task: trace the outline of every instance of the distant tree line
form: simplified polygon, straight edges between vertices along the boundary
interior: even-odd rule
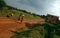
[[[39,15],[34,13],[28,12],[25,10],[18,9],[10,6],[7,6],[9,10],[13,9],[24,12],[25,13],[30,14],[35,16],[44,17],[44,15]]]
[[[40,15],[33,13],[25,11],[27,10],[22,10],[11,6],[5,5],[7,4],[3,1],[5,0],[0,0],[0,11],[3,7],[7,6],[5,7],[8,7],[8,10],[13,10],[13,9],[24,12],[25,13],[30,14],[36,16],[38,16],[43,18],[47,17],[44,15]]]

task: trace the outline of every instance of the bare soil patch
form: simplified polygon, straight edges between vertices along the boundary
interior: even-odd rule
[[[25,23],[29,23],[31,24],[38,23],[44,23],[44,19],[39,19],[35,20],[29,19],[24,19],[22,23],[21,23],[16,19],[12,18],[0,17],[0,38],[9,38],[14,34],[10,31],[13,30],[15,30],[19,28],[23,28],[28,29],[25,25]]]

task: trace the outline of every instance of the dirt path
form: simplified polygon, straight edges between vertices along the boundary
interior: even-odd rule
[[[42,19],[34,20],[28,19],[24,19],[23,23],[18,23],[18,21],[14,19],[10,18],[2,17],[0,17],[0,38],[11,38],[9,37],[13,35],[14,34],[10,31],[13,30],[15,30],[19,28],[23,28],[27,29],[27,27],[25,25],[26,22],[31,24],[36,23],[43,23],[45,21]]]

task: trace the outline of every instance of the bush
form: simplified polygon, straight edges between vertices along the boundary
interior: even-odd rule
[[[38,25],[40,24],[35,24],[33,24],[38,26],[36,27],[34,27],[29,30],[20,32],[20,33],[13,36],[10,38],[44,38],[43,29],[43,27],[41,26]],[[29,24],[28,23],[28,25],[29,25]]]
[[[6,2],[5,4],[4,0],[0,0],[0,9],[2,9],[5,5],[6,7]]]

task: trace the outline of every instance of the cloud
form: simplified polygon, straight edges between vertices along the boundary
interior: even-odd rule
[[[50,13],[54,15],[60,16],[59,13],[60,15],[60,1],[58,0],[59,1],[54,1],[52,4],[52,6],[50,6],[49,11],[53,13]]]
[[[26,4],[18,3],[18,1],[14,1],[8,0],[7,4],[16,8],[26,10],[26,11],[38,14],[39,12],[33,7]]]
[[[5,0],[8,5],[15,7],[19,9],[27,10],[27,11],[39,14],[48,14],[46,13],[52,14],[58,16],[60,16],[59,13],[60,15],[60,0]]]

